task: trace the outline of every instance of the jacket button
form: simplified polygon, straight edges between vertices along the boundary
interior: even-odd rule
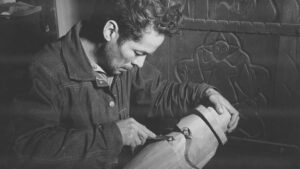
[[[110,101],[109,104],[110,107],[114,107],[115,106],[115,102],[114,101]]]

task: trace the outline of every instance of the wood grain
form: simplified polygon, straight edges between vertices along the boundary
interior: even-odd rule
[[[192,114],[181,119],[177,126],[179,129],[188,128],[191,134],[191,138],[187,138],[180,132],[172,132],[167,135],[171,136],[175,139],[170,141],[165,140],[157,142],[150,144],[143,149],[124,169],[195,169],[186,160],[186,155],[190,161],[199,169],[205,166],[206,163],[214,156],[219,144],[218,140],[213,132],[206,122],[203,119],[196,115]],[[202,106],[197,108],[206,120],[212,127],[219,138],[223,144],[227,141],[227,137],[224,133],[224,126],[227,126],[230,118],[230,114],[226,113],[219,115],[215,112]],[[186,150],[187,146],[187,142],[189,142],[190,146],[188,150]]]

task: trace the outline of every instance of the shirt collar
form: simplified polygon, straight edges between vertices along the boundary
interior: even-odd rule
[[[95,77],[96,75],[96,80],[99,87],[102,86],[111,86],[114,76],[108,77],[105,71],[97,64],[96,64],[94,60],[90,59],[89,60],[91,65],[94,71]]]
[[[93,69],[84,51],[79,37],[79,33],[81,25],[80,23],[79,23],[72,28],[62,39],[62,57],[64,58],[69,76],[70,79],[84,81],[88,81],[95,80]]]

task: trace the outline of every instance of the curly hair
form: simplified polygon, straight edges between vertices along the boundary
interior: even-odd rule
[[[121,42],[130,39],[136,41],[142,37],[143,31],[150,26],[157,32],[165,35],[170,36],[177,32],[182,19],[182,10],[186,0],[96,0],[95,8],[91,17],[87,20],[83,21],[81,35],[86,37],[95,42],[103,41],[103,37],[96,36],[94,35],[99,35],[103,34],[100,32],[108,20],[114,20],[118,23],[120,36],[118,41]]]

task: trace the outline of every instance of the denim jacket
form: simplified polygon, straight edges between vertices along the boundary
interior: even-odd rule
[[[134,68],[115,77],[110,87],[102,79],[97,79],[89,62],[82,48],[79,37],[79,27],[75,26],[68,34],[54,43],[47,45],[37,54],[30,67],[31,88],[28,93],[16,99],[13,106],[14,114],[15,136],[14,149],[22,160],[24,168],[84,168],[93,169],[110,168],[117,160],[123,146],[120,132],[115,121],[131,117],[130,106],[134,104],[149,107],[150,111],[144,115],[150,117],[180,117],[184,115],[189,107],[194,107],[200,103],[204,97],[204,91],[210,86],[206,84],[185,83],[181,84],[162,79],[158,70],[150,64],[146,62],[142,68]]]

